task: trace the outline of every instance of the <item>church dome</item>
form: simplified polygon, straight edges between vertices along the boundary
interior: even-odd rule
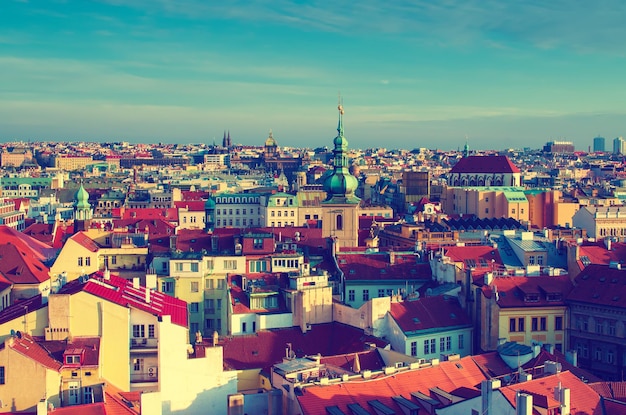
[[[353,176],[347,172],[339,171],[334,171],[324,180],[323,187],[326,192],[330,195],[353,195],[358,186],[358,180]]]
[[[269,136],[266,140],[265,143],[266,148],[267,147],[275,147],[277,146],[277,142],[276,141],[273,137],[273,134],[271,130],[270,129]]]
[[[77,208],[90,208],[89,201],[88,203],[89,197],[89,193],[86,191],[81,183],[80,187],[76,193],[75,195],[76,207]]]
[[[205,203],[204,207],[206,211],[207,210],[214,209],[216,205],[216,203],[213,197],[209,196]]]

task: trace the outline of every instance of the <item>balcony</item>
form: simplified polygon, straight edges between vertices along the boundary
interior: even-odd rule
[[[606,334],[602,334],[593,332],[585,331],[573,328],[568,329],[570,336],[570,341],[573,341],[573,337],[584,339],[605,343],[626,346],[626,338],[622,338]]]
[[[135,352],[139,351],[140,352],[157,351],[158,345],[158,339],[154,338],[132,338],[130,342],[130,346],[131,352]]]

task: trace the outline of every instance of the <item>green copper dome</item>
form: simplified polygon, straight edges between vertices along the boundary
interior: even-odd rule
[[[75,195],[75,198],[76,202],[75,207],[79,209],[90,209],[90,205],[88,201],[89,199],[89,193],[86,191],[81,183],[80,187]]]
[[[216,203],[213,197],[209,196],[204,205],[206,211],[207,210],[214,209],[216,205]]]
[[[334,171],[326,177],[323,182],[323,187],[327,194],[327,202],[358,203],[359,199],[354,194],[358,186],[358,180],[349,171],[349,167],[348,158],[346,154],[348,147],[348,142],[343,133],[343,125],[342,120],[343,112],[343,108],[340,104],[338,107],[339,113],[338,134],[333,141],[334,145]]]

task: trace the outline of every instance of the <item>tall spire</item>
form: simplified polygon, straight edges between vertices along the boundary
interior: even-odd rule
[[[466,140],[464,148],[463,155],[465,157],[469,157],[470,150],[469,145],[469,141],[467,133],[466,135]]]
[[[338,120],[338,126],[337,130],[338,132],[338,136],[343,137],[343,116],[344,112],[343,107],[343,101],[339,92],[338,99],[338,113],[339,111]]]

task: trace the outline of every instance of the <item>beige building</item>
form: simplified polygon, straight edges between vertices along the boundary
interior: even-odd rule
[[[529,221],[529,204],[522,188],[512,187],[475,187],[471,188],[459,187],[448,187],[443,189],[442,198],[442,205],[444,212],[450,215],[475,215],[479,218],[512,218],[523,223]]]
[[[32,151],[26,148],[15,148],[10,152],[5,149],[0,154],[0,166],[5,167],[12,166],[17,167],[21,166],[24,162],[28,162],[32,160],[33,156]]]
[[[55,168],[67,171],[71,171],[84,169],[86,166],[93,163],[93,158],[90,156],[59,155],[58,155],[54,159],[54,166]]]
[[[622,241],[626,241],[626,206],[622,205],[616,206],[584,206],[579,209],[573,217],[573,225],[578,228],[586,229],[589,237],[597,238],[612,237]]]

